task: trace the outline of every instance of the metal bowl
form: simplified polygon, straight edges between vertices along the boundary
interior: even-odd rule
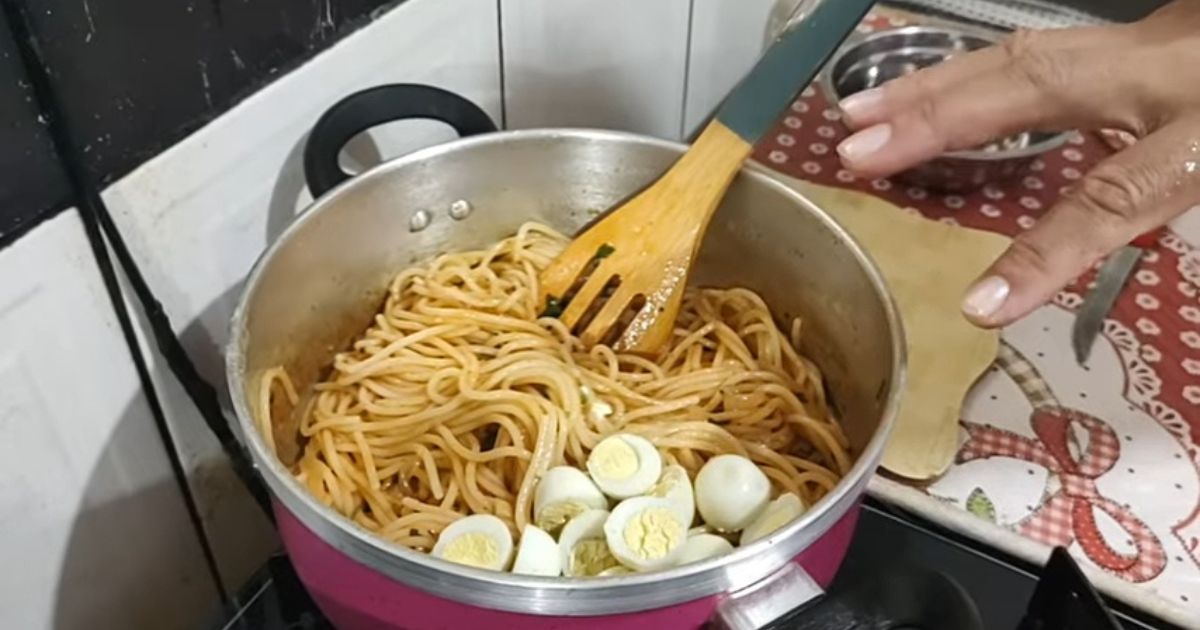
[[[835,103],[855,93],[879,86],[891,80],[944,61],[956,55],[999,43],[996,35],[988,31],[924,26],[908,26],[852,36],[838,50],[822,74],[820,83],[828,99]],[[1064,144],[1071,132],[1026,132],[1000,139],[977,149],[951,152],[897,175],[897,179],[932,189],[956,192],[974,189],[989,183],[1004,181],[1025,172],[1036,157]]]

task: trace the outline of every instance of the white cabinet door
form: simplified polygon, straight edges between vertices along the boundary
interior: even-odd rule
[[[199,618],[216,610],[216,592],[162,441],[146,403],[127,344],[122,335],[77,215],[72,209],[45,223],[0,252],[0,627],[17,630],[107,628],[191,629]]]
[[[496,0],[409,0],[266,88],[110,187],[103,194],[143,271],[201,369],[224,392],[221,349],[227,339],[227,327],[233,301],[253,261],[309,200],[303,181],[301,155],[305,134],[324,109],[358,89],[399,82],[427,83],[458,92],[484,108],[499,124],[500,116],[500,49]],[[232,588],[241,584],[276,544],[270,530],[230,472],[227,462],[178,386],[155,355],[155,374],[179,448],[182,452],[226,583]],[[454,137],[445,125],[413,122],[390,125],[374,135],[385,158]]]
[[[593,127],[634,131],[672,139],[681,138],[684,87],[691,0],[500,0],[503,44],[506,116],[508,128],[564,126]]]
[[[770,14],[790,9],[795,0],[693,0],[692,28],[684,126],[685,134],[690,136],[721,102],[725,96],[757,61],[763,51]]]

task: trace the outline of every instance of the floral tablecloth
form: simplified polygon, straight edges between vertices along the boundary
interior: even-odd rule
[[[1031,560],[1042,562],[1052,546],[1065,545],[1103,591],[1181,625],[1200,628],[1200,211],[1198,207],[1177,221],[1144,256],[1114,306],[1087,366],[1077,365],[1069,343],[1074,314],[1092,283],[1095,269],[1065,288],[1051,303],[1003,332],[1001,350],[994,365],[967,397],[962,414],[960,447],[953,467],[937,481],[919,487],[877,477],[873,492],[955,529]],[[1080,136],[1036,162],[1028,177],[963,195],[944,195],[886,180],[862,181],[840,167],[834,147],[847,133],[820,91],[809,87],[755,154],[758,161],[788,175],[818,183],[866,191],[931,219],[1014,235],[1035,225],[1040,215],[1110,149],[1098,139]],[[885,27],[901,19],[876,13],[862,23],[861,31]]]

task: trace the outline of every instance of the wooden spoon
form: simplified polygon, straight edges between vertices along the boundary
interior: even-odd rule
[[[611,210],[575,238],[565,251],[541,274],[540,296],[548,315],[558,315],[588,346],[605,341],[624,351],[652,354],[670,338],[690,269],[710,219],[754,145],[771,128],[779,115],[809,82],[870,7],[873,0],[811,0],[799,10],[810,10],[785,31],[729,96],[687,152],[658,180]]]

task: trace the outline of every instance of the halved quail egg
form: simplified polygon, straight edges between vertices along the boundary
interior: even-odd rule
[[[578,469],[567,466],[559,466],[549,469],[538,483],[534,498],[534,521],[538,527],[548,532],[553,532],[571,519],[589,509],[606,509],[609,501],[585,473]]]
[[[431,554],[452,562],[470,566],[494,570],[503,570],[507,568],[513,556],[513,541],[511,533],[503,521],[493,515],[480,514],[463,517],[453,522],[441,532]]]
[[[665,468],[657,484],[647,492],[647,496],[663,498],[672,504],[679,514],[681,520],[689,526],[694,522],[695,513],[695,500],[691,481],[686,471],[682,466],[670,465]]]
[[[649,571],[671,566],[686,539],[688,526],[682,519],[676,507],[666,499],[655,497],[634,497],[623,501],[615,507],[604,526],[605,538],[612,553],[622,564],[638,571]]]
[[[652,443],[642,437],[626,433],[618,433],[601,440],[592,450],[587,459],[587,469],[592,479],[604,494],[617,499],[624,499],[645,493],[658,481],[662,471],[662,458]]]
[[[572,577],[584,577],[595,576],[620,564],[610,550],[605,538],[605,523],[611,514],[605,509],[590,509],[569,520],[562,530],[558,543],[561,565],[565,576]]]

